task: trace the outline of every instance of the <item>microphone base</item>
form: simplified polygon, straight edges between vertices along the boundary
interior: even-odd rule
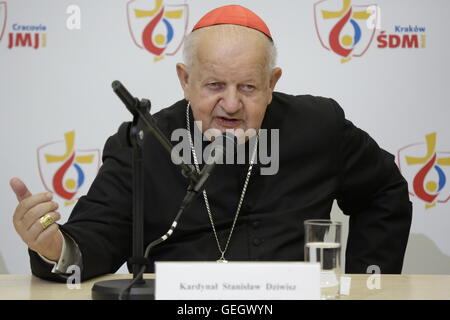
[[[96,282],[92,288],[91,293],[93,300],[118,300],[120,295],[122,291],[133,279],[119,279],[117,280],[111,280]],[[155,298],[154,292],[155,292],[155,279],[145,279],[143,283],[138,283],[134,285],[128,292],[127,296],[126,296],[128,300],[154,300]]]

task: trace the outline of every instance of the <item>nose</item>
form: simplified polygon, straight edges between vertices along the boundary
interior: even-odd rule
[[[242,104],[240,98],[239,93],[237,89],[230,86],[224,92],[223,96],[221,100],[221,106],[226,113],[230,114],[234,114],[238,112],[242,107]]]

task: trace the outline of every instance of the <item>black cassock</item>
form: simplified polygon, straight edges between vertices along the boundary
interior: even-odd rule
[[[347,273],[365,273],[370,265],[378,265],[383,273],[400,273],[410,229],[412,210],[407,184],[395,164],[393,156],[380,148],[370,136],[345,119],[344,112],[334,100],[311,96],[295,96],[275,92],[262,124],[262,129],[279,129],[279,172],[275,175],[261,175],[261,163],[254,166],[241,211],[225,256],[230,261],[303,261],[304,231],[303,221],[307,219],[329,219],[333,200],[337,199],[340,208],[350,217],[345,269]],[[87,195],[80,198],[67,222],[60,228],[76,241],[81,251],[83,263],[82,278],[87,279],[107,273],[114,273],[132,254],[132,150],[128,141],[129,123],[125,123],[106,142],[103,153],[103,164]],[[144,145],[145,181],[145,245],[163,235],[170,227],[186,191],[187,182],[172,162],[168,154],[150,134]],[[203,198],[199,196],[181,218],[173,236],[152,250],[150,261],[216,261],[220,256]],[[207,193],[219,240],[224,248],[233,221],[249,165],[218,165],[207,185]],[[154,115],[158,125],[169,139],[175,128],[186,128],[186,101],[182,100]],[[57,280],[57,276],[51,273],[51,267],[30,250],[32,273],[43,278]],[[195,130],[191,113],[191,130]]]

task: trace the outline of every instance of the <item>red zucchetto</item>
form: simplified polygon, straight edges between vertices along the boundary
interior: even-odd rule
[[[192,31],[205,27],[223,24],[230,24],[244,26],[259,31],[263,33],[272,40],[273,40],[269,29],[265,22],[258,16],[250,10],[242,6],[238,5],[229,5],[217,8],[209,12],[202,17],[194,27]]]

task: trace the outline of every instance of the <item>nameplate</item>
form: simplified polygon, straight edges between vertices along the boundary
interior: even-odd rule
[[[320,299],[320,265],[316,263],[288,262],[230,262],[226,263],[210,262],[155,262],[155,299],[160,300],[316,300]]]

